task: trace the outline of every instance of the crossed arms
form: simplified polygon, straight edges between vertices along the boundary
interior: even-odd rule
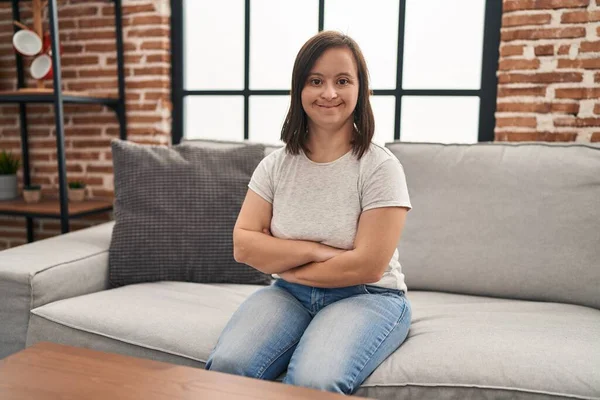
[[[401,207],[386,207],[373,209],[363,212],[360,217],[353,250],[344,250],[309,241],[280,239],[270,235],[269,231],[272,215],[272,205],[251,190],[248,191],[233,231],[234,257],[237,262],[248,264],[256,269],[269,274],[277,274],[286,281],[316,287],[343,287],[378,282],[386,269],[400,238],[408,209]]]

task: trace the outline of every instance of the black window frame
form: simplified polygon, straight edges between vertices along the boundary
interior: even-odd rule
[[[402,89],[406,8],[406,0],[399,0],[398,48],[396,89],[373,90],[373,95],[395,95],[394,140],[401,140],[400,127],[403,96],[475,96],[480,97],[478,142],[494,141],[495,117],[498,79],[496,74],[498,66],[502,12],[502,0],[485,0],[485,9],[481,79],[480,89],[475,90],[461,89],[434,89],[410,90]],[[244,140],[249,139],[249,98],[253,95],[290,95],[290,90],[253,90],[249,88],[250,58],[250,12],[251,0],[245,0],[245,29],[244,88],[240,90],[188,90],[184,88],[184,12],[183,0],[171,0],[171,60],[172,64],[171,79],[171,89],[173,109],[172,114],[172,144],[180,144],[184,134],[184,101],[186,96],[219,95],[244,96]],[[325,0],[319,0],[318,30],[322,32],[324,25]]]

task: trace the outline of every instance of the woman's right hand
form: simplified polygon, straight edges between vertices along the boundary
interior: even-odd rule
[[[326,261],[347,251],[345,250],[329,246],[322,244],[318,244],[318,245],[314,254],[315,262],[322,262]]]
[[[315,249],[313,257],[315,262],[323,262],[328,260],[332,258],[345,252],[346,250],[341,249],[333,247],[318,243],[315,243]],[[267,235],[273,236],[269,229],[264,228],[262,232]]]

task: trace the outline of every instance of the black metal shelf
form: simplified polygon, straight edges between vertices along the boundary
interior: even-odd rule
[[[37,203],[27,203],[22,199],[16,199],[14,200],[0,201],[0,214],[14,216],[57,219],[61,219],[60,207],[60,203],[58,199],[45,199]],[[112,210],[113,206],[112,202],[99,200],[88,200],[69,204],[69,218],[76,218],[98,213],[106,212]]]
[[[106,97],[90,95],[84,92],[63,91],[62,86],[61,62],[59,48],[59,36],[57,0],[48,0],[49,27],[51,42],[53,74],[53,89],[25,88],[24,66],[22,56],[15,51],[17,74],[17,90],[0,92],[0,103],[15,103],[19,105],[19,119],[20,123],[23,173],[24,185],[31,185],[28,136],[27,129],[27,103],[50,103],[54,105],[59,195],[58,200],[46,200],[39,204],[27,204],[22,200],[18,199],[0,202],[0,215],[22,216],[26,218],[28,243],[33,241],[33,218],[59,218],[61,223],[61,233],[69,233],[69,219],[112,210],[112,203],[105,201],[89,201],[79,204],[68,202],[65,150],[63,105],[67,103],[104,105],[114,110],[119,124],[119,138],[126,140],[126,125],[123,30],[121,0],[107,0],[114,4],[114,12],[116,35],[116,50],[118,85],[118,97]],[[0,0],[0,2],[12,1],[12,20],[20,21],[19,0]],[[19,29],[14,27],[15,32]]]
[[[46,92],[40,93],[29,91],[15,90],[17,91],[0,91],[0,103],[53,103],[55,100],[55,95],[51,89]],[[63,92],[63,103],[96,104],[104,105],[115,109],[119,103],[119,98],[91,96],[90,95],[73,92]]]

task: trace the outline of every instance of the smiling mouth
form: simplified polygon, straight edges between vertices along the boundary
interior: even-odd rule
[[[323,108],[329,109],[331,108],[335,108],[341,105],[341,103],[337,105],[319,105],[317,104],[318,107]]]

